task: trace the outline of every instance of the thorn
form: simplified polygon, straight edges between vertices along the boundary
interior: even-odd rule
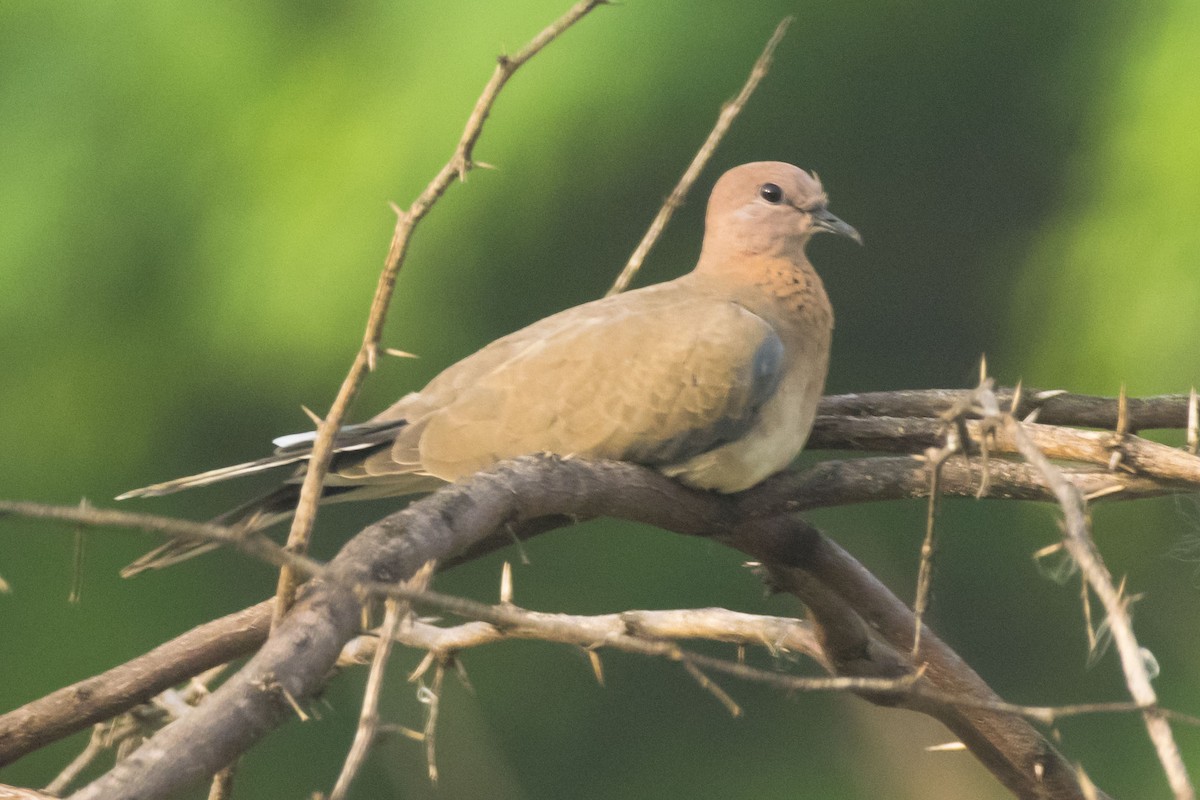
[[[313,422],[316,427],[320,427],[324,420],[317,414],[305,405],[302,404],[300,407],[304,414]]]
[[[399,724],[380,724],[376,730],[381,734],[398,734],[415,741],[420,742],[424,741],[425,737],[423,733]]]
[[[1035,423],[1040,414],[1040,408],[1036,407],[1023,419],[1023,422],[1027,424],[1031,424]]]
[[[597,650],[587,649],[586,652],[595,677],[599,686],[603,688],[605,684],[602,662]]]
[[[490,163],[479,161],[474,161],[472,165],[476,168],[491,170],[497,170],[498,167]]]
[[[513,596],[513,583],[511,562],[506,560],[503,564],[500,583],[499,600],[502,605],[511,605]]]
[[[375,343],[364,345],[366,349],[366,356],[367,368],[369,372],[374,372],[377,364],[378,348]]]
[[[982,387],[986,382],[988,377],[987,360],[986,353],[981,355],[980,364],[980,372],[979,385]]]
[[[1034,552],[1033,556],[1035,560],[1043,558],[1061,551],[1066,546],[1061,541],[1047,546],[1046,546]]]
[[[1125,490],[1125,486],[1118,484],[1108,486],[1098,489],[1084,496],[1085,501],[1090,502],[1097,499],[1121,492]]]
[[[416,354],[394,348],[385,348],[383,352],[387,355],[400,358],[405,358],[416,359],[421,357]]]
[[[1098,790],[1094,783],[1090,778],[1081,765],[1076,765],[1077,776],[1080,787],[1086,800],[1095,800],[1098,796]]]
[[[397,217],[398,219],[402,219],[406,216],[406,212],[394,201],[388,201],[388,205]]]
[[[83,568],[85,548],[85,530],[81,527],[77,527],[74,532],[74,540],[72,572],[68,600],[69,604],[78,604],[81,600],[83,581]]]
[[[428,651],[421,661],[408,677],[408,682],[418,682],[433,664],[434,664],[436,657],[433,651]]]
[[[960,741],[954,741],[936,745],[932,745],[925,748],[926,752],[942,752],[961,751],[966,750],[965,744]]]
[[[1016,386],[1014,389],[1010,407],[1010,413],[1012,416],[1016,416],[1018,410],[1022,399],[1023,381],[1019,379]]]
[[[524,545],[511,523],[505,522],[505,528],[517,548],[521,561],[524,566],[529,566],[531,561],[524,547]]]
[[[702,688],[710,692],[726,709],[731,716],[735,718],[740,717],[743,713],[741,708],[732,697],[706,675],[697,667],[688,660],[683,660],[682,665],[685,669]]]
[[[1118,398],[1117,422],[1115,431],[1118,437],[1124,437],[1129,433],[1128,401],[1126,385],[1122,381]]]
[[[1200,454],[1200,397],[1197,393],[1195,386],[1190,389],[1187,420],[1187,448],[1193,454]]]
[[[305,712],[296,699],[285,687],[277,683],[276,688],[281,692],[300,720],[302,722],[307,722],[311,718]]]
[[[451,660],[455,669],[456,676],[462,686],[470,695],[475,696],[476,692],[474,687],[467,673],[465,665],[460,658],[455,657]]]
[[[1053,390],[1045,390],[1036,394],[1033,399],[1039,402],[1043,402],[1045,401],[1061,395],[1068,394],[1067,390],[1059,389]]]

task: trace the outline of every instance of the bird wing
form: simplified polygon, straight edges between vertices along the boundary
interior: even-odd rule
[[[451,481],[508,457],[539,452],[625,460],[656,466],[673,464],[741,437],[754,423],[757,412],[778,386],[785,364],[783,343],[769,324],[737,303],[720,297],[688,290],[688,284],[677,281],[571,308],[499,340],[443,372],[417,395],[409,396],[380,416],[405,415],[411,424],[399,430],[394,447],[367,455],[352,470],[357,478],[387,480],[387,476],[417,471]]]

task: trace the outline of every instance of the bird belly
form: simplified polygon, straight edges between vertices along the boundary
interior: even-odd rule
[[[817,405],[823,389],[823,373],[818,376],[806,376],[803,370],[796,370],[784,380],[779,389],[763,406],[753,427],[738,439],[678,463],[660,468],[663,473],[695,488],[731,493],[747,489],[787,467],[801,451],[813,426]]]

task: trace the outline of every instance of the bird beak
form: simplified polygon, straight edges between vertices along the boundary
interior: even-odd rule
[[[833,214],[823,207],[812,212],[813,226],[815,232],[827,232],[846,237],[862,245],[864,240],[856,229]]]

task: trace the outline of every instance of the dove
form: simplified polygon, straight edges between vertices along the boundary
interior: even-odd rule
[[[828,296],[804,249],[812,236],[826,231],[862,243],[858,231],[828,211],[828,199],[817,176],[784,162],[756,162],[735,167],[717,179],[708,202],[701,252],[694,270],[676,279],[571,307],[502,337],[442,371],[422,389],[408,394],[367,422],[341,428],[335,440],[335,451],[321,500],[342,501],[426,493],[511,457],[542,452],[577,458],[622,460],[650,467],[693,488],[729,493],[745,490],[787,467],[802,449],[812,427],[827,373],[834,319]],[[293,514],[315,432],[276,438],[276,451],[264,458],[134,490],[117,499],[156,496],[288,465],[299,465],[283,486],[216,519],[258,530]],[[127,575],[174,563],[217,545],[177,540],[147,554],[122,571]]]

